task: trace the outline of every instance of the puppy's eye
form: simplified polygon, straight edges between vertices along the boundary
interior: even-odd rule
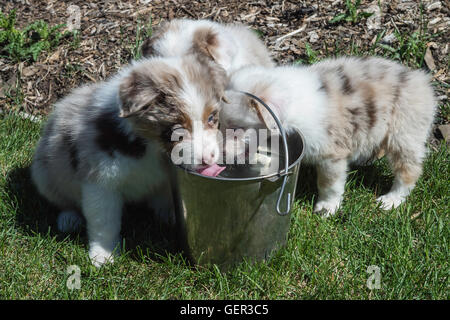
[[[215,111],[211,113],[208,118],[208,124],[211,125],[215,125],[218,121],[218,113],[219,112]]]

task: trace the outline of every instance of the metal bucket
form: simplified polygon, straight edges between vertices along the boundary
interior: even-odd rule
[[[201,265],[216,264],[223,270],[244,260],[251,261],[267,260],[273,252],[285,244],[290,224],[290,208],[293,203],[298,175],[301,160],[303,156],[304,142],[301,134],[295,130],[287,136],[276,116],[267,105],[256,97],[248,93],[244,93],[261,102],[273,116],[279,127],[284,148],[286,162],[283,171],[269,175],[249,178],[238,178],[210,177],[201,175],[178,166],[175,167],[177,189],[175,193],[176,211],[176,218],[179,242],[185,254],[192,263]]]

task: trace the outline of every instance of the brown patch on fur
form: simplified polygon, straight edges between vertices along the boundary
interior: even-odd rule
[[[359,125],[357,121],[352,120],[351,123],[351,124],[353,127],[353,133],[354,135],[357,131],[358,133],[359,127]]]
[[[347,75],[344,71],[343,67],[341,66],[340,66],[337,71],[342,83],[341,91],[346,95],[350,95],[351,94],[355,91],[351,84],[350,78]]]
[[[133,115],[138,115],[143,112],[147,114],[153,114],[157,117],[160,115],[167,115],[170,119],[171,113],[166,110],[159,110],[162,106],[164,101],[169,102],[168,106],[163,108],[173,112],[175,106],[174,101],[167,101],[167,97],[175,97],[177,92],[181,89],[182,85],[181,76],[178,71],[163,63],[152,61],[132,71],[123,81],[120,86],[119,93],[122,103],[121,117],[126,117]]]
[[[139,135],[147,138],[151,138],[159,135],[176,124],[182,124],[187,130],[192,130],[192,125],[189,117],[184,109],[184,105],[177,97],[183,85],[182,78],[178,71],[165,64],[158,61],[149,61],[149,62],[132,71],[129,76],[124,79],[120,86],[120,90],[119,94],[122,102],[121,117],[132,117],[132,120]]]
[[[161,86],[166,86],[172,90],[170,91],[177,91],[182,88],[182,84],[181,75],[177,72],[173,72],[174,70],[172,72],[162,73],[161,73],[160,77]]]
[[[193,128],[192,127],[192,122],[190,118],[186,116],[184,116],[182,121],[181,124],[184,128],[190,132],[192,132]]]
[[[353,128],[353,134],[354,134],[359,131],[360,125],[359,127],[358,117],[359,117],[361,113],[359,108],[353,108],[355,109],[348,108],[348,112],[349,111],[351,115],[351,119],[350,122]]]
[[[370,161],[373,161],[377,159],[380,159],[386,155],[388,148],[388,134],[386,134],[386,135],[380,144],[373,152],[370,158]]]
[[[356,116],[360,115],[360,109],[358,108],[352,108],[354,109],[348,108],[349,112],[351,113],[353,117],[358,117]]]
[[[410,185],[415,184],[418,179],[420,175],[418,173],[408,169],[408,168],[403,167],[399,172],[400,177],[403,182],[408,185]]]
[[[225,70],[218,64],[201,54],[194,54],[193,57],[198,61],[192,62],[187,61],[183,66],[189,81],[195,83],[210,100],[223,100],[225,89],[228,84],[229,80]]]
[[[332,185],[335,180],[335,179],[332,178],[334,177],[330,177],[324,174],[319,174],[318,172],[317,179],[317,184],[319,188],[326,188]]]
[[[375,102],[375,93],[373,88],[369,84],[363,91],[364,106],[366,110],[367,113],[368,125],[369,130],[373,128],[377,120],[377,112]]]
[[[404,87],[406,82],[408,78],[408,74],[409,74],[408,70],[403,70],[399,73],[398,77],[398,81],[394,87],[393,88],[393,104],[396,104],[398,101],[400,97],[402,87]]]
[[[327,133],[332,139],[332,143],[329,149],[325,154],[325,158],[329,159],[330,158],[337,158],[339,159],[346,158],[351,152],[352,139],[351,132],[349,134],[348,130],[336,128],[331,124],[327,128]]]
[[[324,77],[320,77],[321,86],[319,88],[320,91],[324,91],[327,94],[331,93],[330,92],[330,90],[328,82]]]
[[[422,165],[420,161],[414,161],[410,155],[407,155],[405,150],[396,150],[398,151],[387,150],[392,169],[396,177],[400,178],[405,184],[410,185],[414,184],[420,176],[422,172]]]
[[[194,33],[193,38],[193,44],[192,48],[194,52],[203,54],[203,55],[207,56],[214,61],[217,61],[217,55],[216,51],[219,44],[216,32],[212,28],[208,27],[203,27],[205,28],[200,28]]]
[[[328,136],[332,136],[333,132],[333,129],[331,125],[330,124],[327,128],[327,132]]]
[[[260,109],[260,108],[257,102],[254,100],[250,98],[249,97],[249,101],[248,105],[251,106],[249,107],[255,111],[257,115],[259,120],[263,123],[265,123],[265,121]]]
[[[395,161],[394,166],[395,175],[399,177],[406,185],[414,185],[420,176],[421,172],[422,171],[420,166],[412,166],[393,160]]]
[[[386,154],[386,150],[384,148],[380,148],[377,153],[376,155],[376,159],[381,159]]]

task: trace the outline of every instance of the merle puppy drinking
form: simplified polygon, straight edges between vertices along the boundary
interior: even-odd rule
[[[225,71],[207,56],[194,52],[182,57],[163,58],[159,57],[147,58],[133,63],[108,81],[79,88],[57,103],[49,119],[37,148],[32,165],[32,178],[40,193],[62,210],[58,218],[58,228],[62,231],[70,231],[80,223],[80,214],[85,216],[90,249],[89,256],[97,267],[112,259],[120,241],[122,207],[125,202],[148,200],[157,192],[164,193],[167,200],[163,207],[167,211],[171,210],[170,185],[168,176],[170,153],[178,145],[195,146],[189,156],[192,168],[214,164],[218,157],[218,145],[217,138],[219,106],[227,83]],[[180,141],[172,141],[176,130],[187,132]]]

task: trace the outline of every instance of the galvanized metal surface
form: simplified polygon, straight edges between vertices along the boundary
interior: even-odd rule
[[[180,243],[185,253],[193,263],[202,265],[209,264],[216,264],[225,269],[245,259],[255,261],[269,258],[274,250],[285,244],[290,224],[290,214],[281,217],[276,210],[278,197],[284,179],[277,173],[263,177],[242,179],[203,176],[194,172],[188,171],[181,167],[176,167],[176,184],[179,188],[176,192],[176,214]],[[297,182],[298,173],[303,152],[303,139],[300,133],[293,131],[287,138],[289,150],[290,165],[285,187],[286,191],[294,196]],[[293,202],[293,196],[290,201]]]

